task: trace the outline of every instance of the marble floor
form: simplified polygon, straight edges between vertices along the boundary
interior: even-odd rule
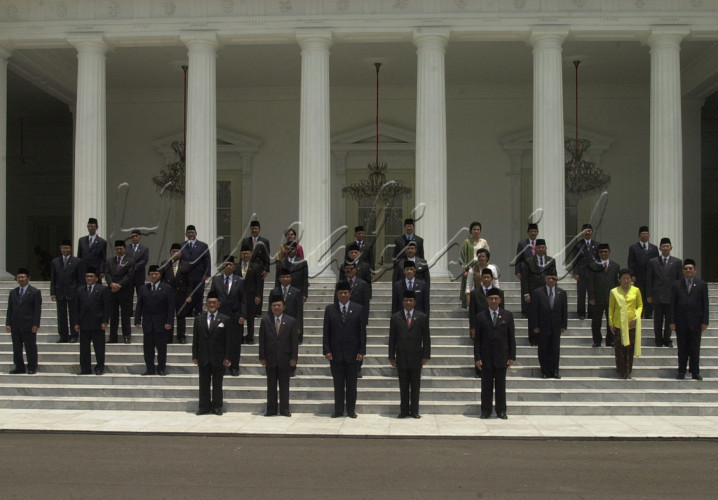
[[[285,436],[360,437],[427,437],[532,438],[546,439],[561,438],[597,439],[614,438],[685,438],[718,438],[718,417],[706,416],[592,416],[510,415],[508,420],[491,419],[481,420],[477,416],[424,414],[421,419],[397,419],[395,415],[359,415],[357,419],[342,418],[332,419],[327,415],[296,413],[290,417],[265,417],[261,414],[239,413],[226,413],[222,416],[208,415],[198,416],[188,412],[15,409],[0,409],[0,432],[16,431],[179,434],[207,435],[216,434],[257,436],[262,435]]]

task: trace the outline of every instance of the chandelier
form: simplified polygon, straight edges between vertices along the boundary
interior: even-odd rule
[[[184,75],[184,112],[183,139],[179,141],[175,141],[171,143],[171,147],[176,155],[176,161],[168,164],[156,175],[152,179],[157,189],[161,192],[165,191],[169,192],[170,196],[183,196],[185,192],[185,173],[186,169],[185,156],[187,125],[187,79],[188,65],[181,65]]]
[[[579,139],[578,88],[578,68],[580,64],[580,60],[575,60],[573,64],[575,68],[576,82],[575,96],[576,108],[576,124],[575,139],[570,139],[565,141],[565,149],[571,156],[570,160],[565,163],[565,184],[568,192],[576,195],[593,194],[603,191],[610,183],[610,176],[604,172],[601,168],[596,167],[594,162],[588,161],[583,159],[583,155],[591,145],[590,139]]]

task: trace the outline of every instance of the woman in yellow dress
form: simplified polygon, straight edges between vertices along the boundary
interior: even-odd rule
[[[470,231],[471,237],[464,241],[460,257],[460,263],[463,267],[462,282],[461,281],[460,296],[461,304],[463,308],[467,307],[465,290],[467,285],[467,277],[471,268],[476,262],[476,251],[481,248],[485,248],[490,251],[489,245],[486,240],[480,237],[482,226],[480,222],[475,221],[470,224]]]
[[[631,379],[631,375],[634,355],[640,358],[641,350],[641,317],[643,306],[640,290],[632,284],[632,277],[630,269],[622,269],[619,273],[619,286],[611,290],[609,302],[609,321],[610,329],[614,336],[615,360],[619,378]]]

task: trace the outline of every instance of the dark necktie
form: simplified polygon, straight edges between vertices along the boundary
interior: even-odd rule
[[[154,284],[152,287],[152,295],[155,295],[157,291],[157,284]]]
[[[408,327],[410,327],[412,322],[412,318],[410,313],[408,311],[407,313],[407,321]]]
[[[22,287],[20,287],[19,292],[20,301],[22,301],[23,297],[24,297],[25,289]]]
[[[281,325],[281,321],[279,317],[275,317],[275,329],[277,336],[279,333],[279,332]]]
[[[287,296],[288,290],[288,288],[287,287],[283,287],[283,298],[286,303]]]
[[[230,290],[230,281],[229,276],[225,276],[225,290],[226,294],[229,294]]]
[[[663,262],[664,270],[667,266],[668,258],[666,257],[663,258]]]
[[[347,309],[346,305],[342,306],[341,309],[342,323],[345,323],[347,315]]]
[[[643,244],[643,248],[646,252],[648,249],[648,244],[646,243]]]
[[[210,327],[212,322],[214,321],[215,317],[215,316],[216,315],[212,314],[211,313],[210,318],[208,325],[208,329]]]
[[[553,308],[554,306],[554,295],[553,288],[549,288],[549,299],[550,307]]]
[[[63,268],[67,268],[68,262],[68,257],[63,257],[64,262],[63,267]]]
[[[118,257],[117,260],[116,269],[119,270],[121,266],[121,258]]]
[[[496,326],[497,324],[497,313],[496,311],[492,311],[492,322],[493,326]]]
[[[413,280],[408,282],[408,287],[407,287],[409,291],[413,290]]]
[[[92,288],[92,287],[88,285],[87,288],[88,295],[90,292],[91,294]]]

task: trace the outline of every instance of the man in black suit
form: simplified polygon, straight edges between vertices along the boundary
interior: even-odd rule
[[[307,300],[309,283],[308,272],[308,266],[306,261],[298,257],[297,252],[297,243],[293,241],[286,244],[287,256],[276,262],[275,267],[275,287],[281,286],[280,277],[282,269],[289,269],[291,273],[291,280],[292,286],[300,290],[303,303]]]
[[[146,268],[149,258],[149,249],[141,243],[142,236],[139,229],[133,229],[131,232],[131,243],[127,253],[135,262],[134,278],[137,297],[139,297],[140,288],[145,284],[146,276]]]
[[[610,248],[607,243],[599,244],[599,262],[591,263],[587,266],[587,289],[589,301],[589,315],[591,319],[591,325],[593,341],[593,347],[600,347],[602,342],[601,330],[603,318],[605,315],[607,325],[605,341],[607,347],[614,346],[613,335],[610,329],[608,314],[610,291],[619,285],[619,277],[620,267],[618,263],[610,260]]]
[[[405,263],[409,261],[413,262],[415,266],[415,277],[425,282],[430,286],[430,273],[428,263],[422,258],[416,255],[417,253],[416,241],[411,241],[405,246],[403,255],[398,256],[395,264],[393,276],[393,282],[401,280],[404,276],[403,268]]]
[[[474,344],[474,352],[475,364],[481,371],[481,413],[480,418],[485,419],[491,417],[493,393],[495,389],[495,405],[497,416],[502,419],[507,419],[506,388],[506,378],[507,370],[516,361],[516,350],[515,331],[513,315],[505,309],[498,309],[501,302],[500,293],[496,288],[489,290],[487,298],[489,309],[478,314],[476,320],[476,334]]]
[[[355,262],[357,270],[356,276],[360,279],[367,283],[369,294],[369,299],[372,299],[372,282],[373,274],[372,269],[368,263],[361,258],[362,255],[358,245],[354,242],[349,244],[347,247],[346,257],[344,262],[339,265],[339,281],[346,279],[344,272],[344,264],[347,262]]]
[[[647,226],[641,226],[638,231],[639,241],[629,247],[627,267],[632,273],[634,278],[634,285],[639,288],[642,298],[647,298],[647,278],[649,263],[651,259],[658,257],[659,253],[658,247],[649,242],[650,234],[649,230]],[[652,318],[653,312],[653,305],[650,303],[644,303],[643,318]]]
[[[84,236],[79,239],[77,257],[83,261],[85,269],[92,267],[98,270],[100,274],[100,279],[104,278],[104,273],[107,255],[107,241],[96,234],[98,227],[98,223],[96,218],[89,218],[87,223],[88,235]]]
[[[246,296],[246,306],[247,310],[246,323],[246,334],[243,340],[247,344],[253,344],[254,340],[254,328],[255,318],[261,315],[261,304],[263,291],[264,281],[262,277],[263,271],[262,265],[251,261],[252,251],[251,244],[245,242],[241,244],[240,258],[240,262],[236,269],[235,273],[243,278],[244,285],[244,289]]]
[[[346,246],[345,257],[345,261],[348,260],[357,261],[367,264],[369,270],[373,272],[375,265],[375,253],[374,242],[366,241],[366,232],[364,226],[359,225],[355,227],[354,234],[355,240]],[[349,253],[352,248],[356,248],[359,253],[357,257],[352,257]]]
[[[655,346],[673,347],[670,324],[673,323],[671,312],[671,291],[674,283],[682,277],[683,264],[681,259],[670,256],[672,246],[669,238],[661,238],[660,243],[661,256],[652,258],[649,262],[646,283],[647,293],[646,302],[654,306],[653,318]]]
[[[479,313],[483,311],[488,310],[489,306],[487,299],[488,291],[492,289],[498,290],[501,300],[501,304],[503,304],[504,298],[504,292],[493,285],[494,276],[491,268],[484,268],[481,272],[480,277],[480,281],[470,293],[469,308],[469,318],[470,336],[472,343],[475,338],[476,324],[476,318]],[[481,370],[474,364],[475,377],[480,378],[481,374]]]
[[[162,282],[159,266],[151,265],[149,269],[150,283],[141,287],[138,297],[135,318],[135,326],[143,330],[143,344],[146,369],[143,375],[166,375],[167,341],[168,333],[172,331],[172,327],[174,320],[175,310],[174,299],[172,289],[168,284]],[[156,369],[154,362],[156,349],[157,355],[157,364]]]
[[[250,261],[261,266],[262,270],[261,276],[262,282],[261,288],[263,291],[264,283],[270,269],[270,247],[269,240],[260,235],[261,226],[259,221],[255,220],[250,222],[250,229],[251,235],[243,239],[241,243],[242,246],[248,245],[251,251],[251,257]],[[262,309],[262,294],[259,294],[260,301],[256,310],[256,316],[260,318]]]
[[[297,365],[298,355],[298,333],[295,319],[284,313],[285,305],[281,294],[272,294],[269,298],[271,306],[271,314],[263,317],[260,324],[259,339],[259,361],[266,368],[267,382],[267,411],[265,416],[276,416],[278,407],[281,415],[291,417],[289,406],[289,385],[291,368]],[[277,403],[277,387],[279,383],[279,407]]]
[[[228,332],[231,338],[233,347],[230,353],[230,375],[239,376],[239,364],[244,325],[246,320],[247,314],[246,294],[243,280],[235,274],[235,261],[234,256],[225,256],[223,260],[223,271],[213,278],[211,288],[217,296],[220,302],[219,312],[230,317]]]
[[[134,260],[126,255],[126,248],[124,240],[115,240],[115,257],[106,262],[105,279],[110,289],[112,306],[111,310],[109,343],[118,343],[118,328],[121,319],[124,343],[129,345],[131,337],[132,301],[134,293]]]
[[[598,255],[599,242],[592,239],[593,233],[593,229],[591,224],[583,224],[582,229],[583,238],[577,241],[572,249],[567,266],[577,283],[577,311],[578,317],[582,320],[586,318],[586,299],[588,282],[589,264],[594,263],[599,260]]]
[[[671,296],[672,322],[671,329],[675,330],[678,349],[678,372],[677,379],[684,379],[687,365],[694,380],[702,380],[699,364],[700,347],[702,332],[707,329],[709,322],[709,304],[708,287],[706,282],[696,278],[696,267],[694,259],[685,259],[683,266],[683,278],[673,283]]]
[[[175,306],[176,321],[177,327],[177,339],[179,343],[186,344],[186,318],[191,312],[192,308],[191,304],[192,298],[189,294],[190,290],[190,281],[189,274],[191,270],[190,265],[185,261],[181,260],[181,252],[182,245],[178,243],[171,244],[170,255],[170,259],[163,264],[160,268],[162,272],[162,280],[172,288]],[[168,332],[167,344],[173,344],[174,328]]]
[[[358,269],[356,261],[349,261],[344,264],[340,280],[341,281],[345,280],[349,283],[351,291],[351,301],[362,306],[364,313],[364,320],[367,325],[370,311],[371,288],[369,284],[358,276]],[[357,378],[363,378],[362,369],[363,362],[359,362],[359,368],[357,374]],[[337,302],[335,295],[335,303]]]
[[[515,267],[515,275],[518,280],[521,281],[524,268],[525,268],[525,261],[534,256],[536,252],[536,242],[539,232],[538,225],[534,223],[529,223],[527,230],[527,238],[518,242],[516,253],[512,263]],[[530,315],[530,304],[522,301],[521,305],[522,311],[522,315],[527,319]]]
[[[425,258],[424,254],[423,239],[420,237],[414,234],[414,220],[408,217],[404,222],[404,234],[398,237],[394,241],[394,247],[393,258],[394,266],[396,266],[398,260],[404,253],[404,249],[409,242],[414,241],[417,246],[417,255],[423,259]]]
[[[5,326],[6,332],[11,334],[13,349],[13,359],[15,368],[8,373],[12,374],[18,374],[22,373],[35,374],[38,366],[37,333],[40,325],[42,302],[41,294],[38,289],[29,284],[30,274],[28,269],[20,268],[17,273],[16,279],[19,286],[9,293]],[[27,357],[27,369],[23,357],[23,346]]]
[[[329,362],[334,385],[334,411],[331,418],[343,417],[345,406],[347,414],[350,418],[356,418],[357,381],[360,364],[366,354],[366,318],[362,306],[351,301],[351,285],[346,281],[340,281],[335,288],[337,301],[325,307],[323,327],[323,354]]]
[[[187,239],[182,246],[181,251],[181,259],[190,265],[190,294],[192,298],[192,312],[196,315],[202,313],[202,301],[205,289],[205,284],[209,279],[212,272],[212,261],[208,245],[206,243],[196,239],[197,235],[196,229],[194,225],[188,225],[186,229],[186,235]]]
[[[392,314],[401,310],[403,306],[403,299],[404,291],[411,290],[415,292],[416,300],[416,309],[430,317],[430,292],[429,285],[421,280],[415,278],[415,266],[413,262],[408,261],[404,263],[404,279],[394,282],[392,290]]]
[[[392,366],[397,368],[400,387],[400,412],[397,418],[404,418],[410,416],[416,419],[420,418],[419,409],[421,370],[431,357],[431,343],[428,316],[415,310],[416,299],[413,291],[408,290],[403,293],[403,309],[393,314],[390,320],[389,343],[389,359]]]
[[[301,346],[303,339],[303,329],[304,303],[302,293],[300,289],[294,286],[293,274],[289,268],[283,268],[279,270],[279,284],[269,294],[281,294],[283,298],[285,306],[284,313],[294,318],[296,322],[298,333],[298,341]],[[268,309],[268,314],[271,314],[271,305]]]
[[[51,264],[51,280],[50,287],[51,301],[56,302],[57,308],[58,332],[60,336],[58,343],[77,342],[78,336],[73,327],[77,324],[76,311],[76,296],[77,288],[83,283],[85,276],[85,266],[79,258],[72,256],[71,240],[63,239],[60,246],[61,256],[54,259]]]
[[[521,281],[521,288],[523,299],[522,304],[527,304],[530,306],[533,291],[544,286],[545,281],[544,277],[551,273],[556,274],[556,267],[555,260],[546,254],[547,249],[545,240],[541,239],[537,239],[535,243],[535,255],[528,258],[523,262]],[[532,323],[532,316],[529,312],[528,321],[528,339],[531,346],[538,346],[538,338],[534,331],[534,326]]]
[[[559,368],[561,334],[567,330],[567,296],[565,291],[557,286],[557,275],[555,267],[545,273],[545,286],[533,290],[531,298],[531,320],[538,344],[538,357],[543,378],[551,378],[560,379]]]
[[[214,292],[210,291],[207,295],[206,304],[207,312],[195,317],[193,328],[192,359],[194,364],[198,366],[199,372],[199,408],[196,414],[201,415],[212,412],[216,415],[222,415],[223,399],[223,378],[226,367],[230,365],[229,354],[232,348],[231,339],[228,333],[229,317],[218,312],[220,303]],[[210,394],[210,384],[212,389]]]
[[[109,288],[98,282],[99,274],[95,268],[89,268],[85,274],[85,286],[78,286],[75,316],[78,320],[74,325],[74,330],[79,334],[80,342],[80,375],[91,374],[91,344],[94,349],[96,361],[95,375],[103,375],[105,366],[105,331],[109,322],[111,301]]]

